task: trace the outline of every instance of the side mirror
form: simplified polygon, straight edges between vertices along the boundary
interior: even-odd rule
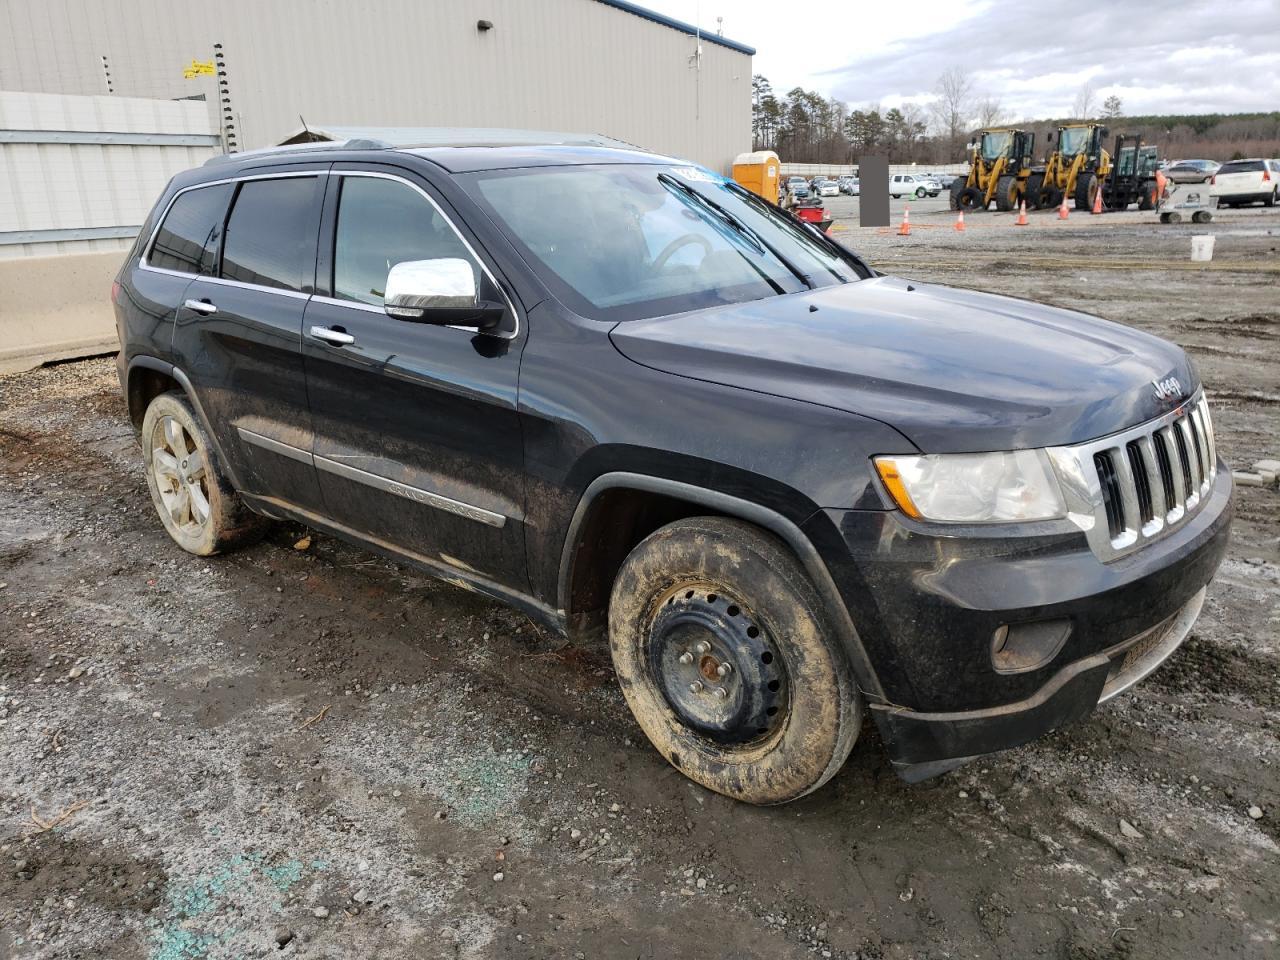
[[[437,259],[401,262],[393,266],[387,276],[383,310],[390,316],[402,320],[439,325],[470,326],[482,331],[490,330],[500,322],[506,309],[503,303],[480,299],[477,291],[474,266],[468,261],[460,258],[441,258]]]

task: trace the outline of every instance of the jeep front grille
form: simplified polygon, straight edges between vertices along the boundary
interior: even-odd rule
[[[1071,519],[1085,531],[1091,547],[1103,562],[1113,560],[1169,533],[1196,513],[1207,499],[1217,472],[1216,450],[1208,406],[1201,392],[1168,414],[1140,426],[1080,445],[1049,450],[1063,487]]]

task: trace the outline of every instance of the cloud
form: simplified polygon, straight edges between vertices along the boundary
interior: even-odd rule
[[[1280,4],[1273,0],[1244,0],[1227,5],[1175,0],[1158,5],[1115,4],[1109,0],[1079,0],[1068,7],[1046,8],[1041,5],[1002,0],[983,5],[949,28],[932,32],[923,24],[910,38],[895,40],[876,53],[853,57],[845,65],[824,71],[819,78],[835,97],[855,104],[917,102],[932,94],[938,75],[949,66],[959,66],[973,77],[976,95],[997,97],[1013,116],[1043,118],[1067,115],[1083,82],[1091,82],[1097,106],[1111,93],[1122,97],[1126,114],[1267,111],[1280,105]]]

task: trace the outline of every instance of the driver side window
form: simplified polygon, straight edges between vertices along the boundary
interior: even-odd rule
[[[333,271],[333,294],[335,298],[382,306],[388,272],[393,265],[406,261],[452,258],[463,259],[470,263],[479,284],[479,267],[454,229],[427,199],[406,183],[390,179],[348,175],[342,177],[335,236]]]

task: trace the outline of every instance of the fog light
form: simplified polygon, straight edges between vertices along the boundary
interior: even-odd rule
[[[991,655],[994,668],[998,673],[1011,674],[1031,671],[1043,666],[1053,659],[1061,650],[1072,630],[1071,621],[1067,619],[1053,620],[1001,625],[992,636]]]

